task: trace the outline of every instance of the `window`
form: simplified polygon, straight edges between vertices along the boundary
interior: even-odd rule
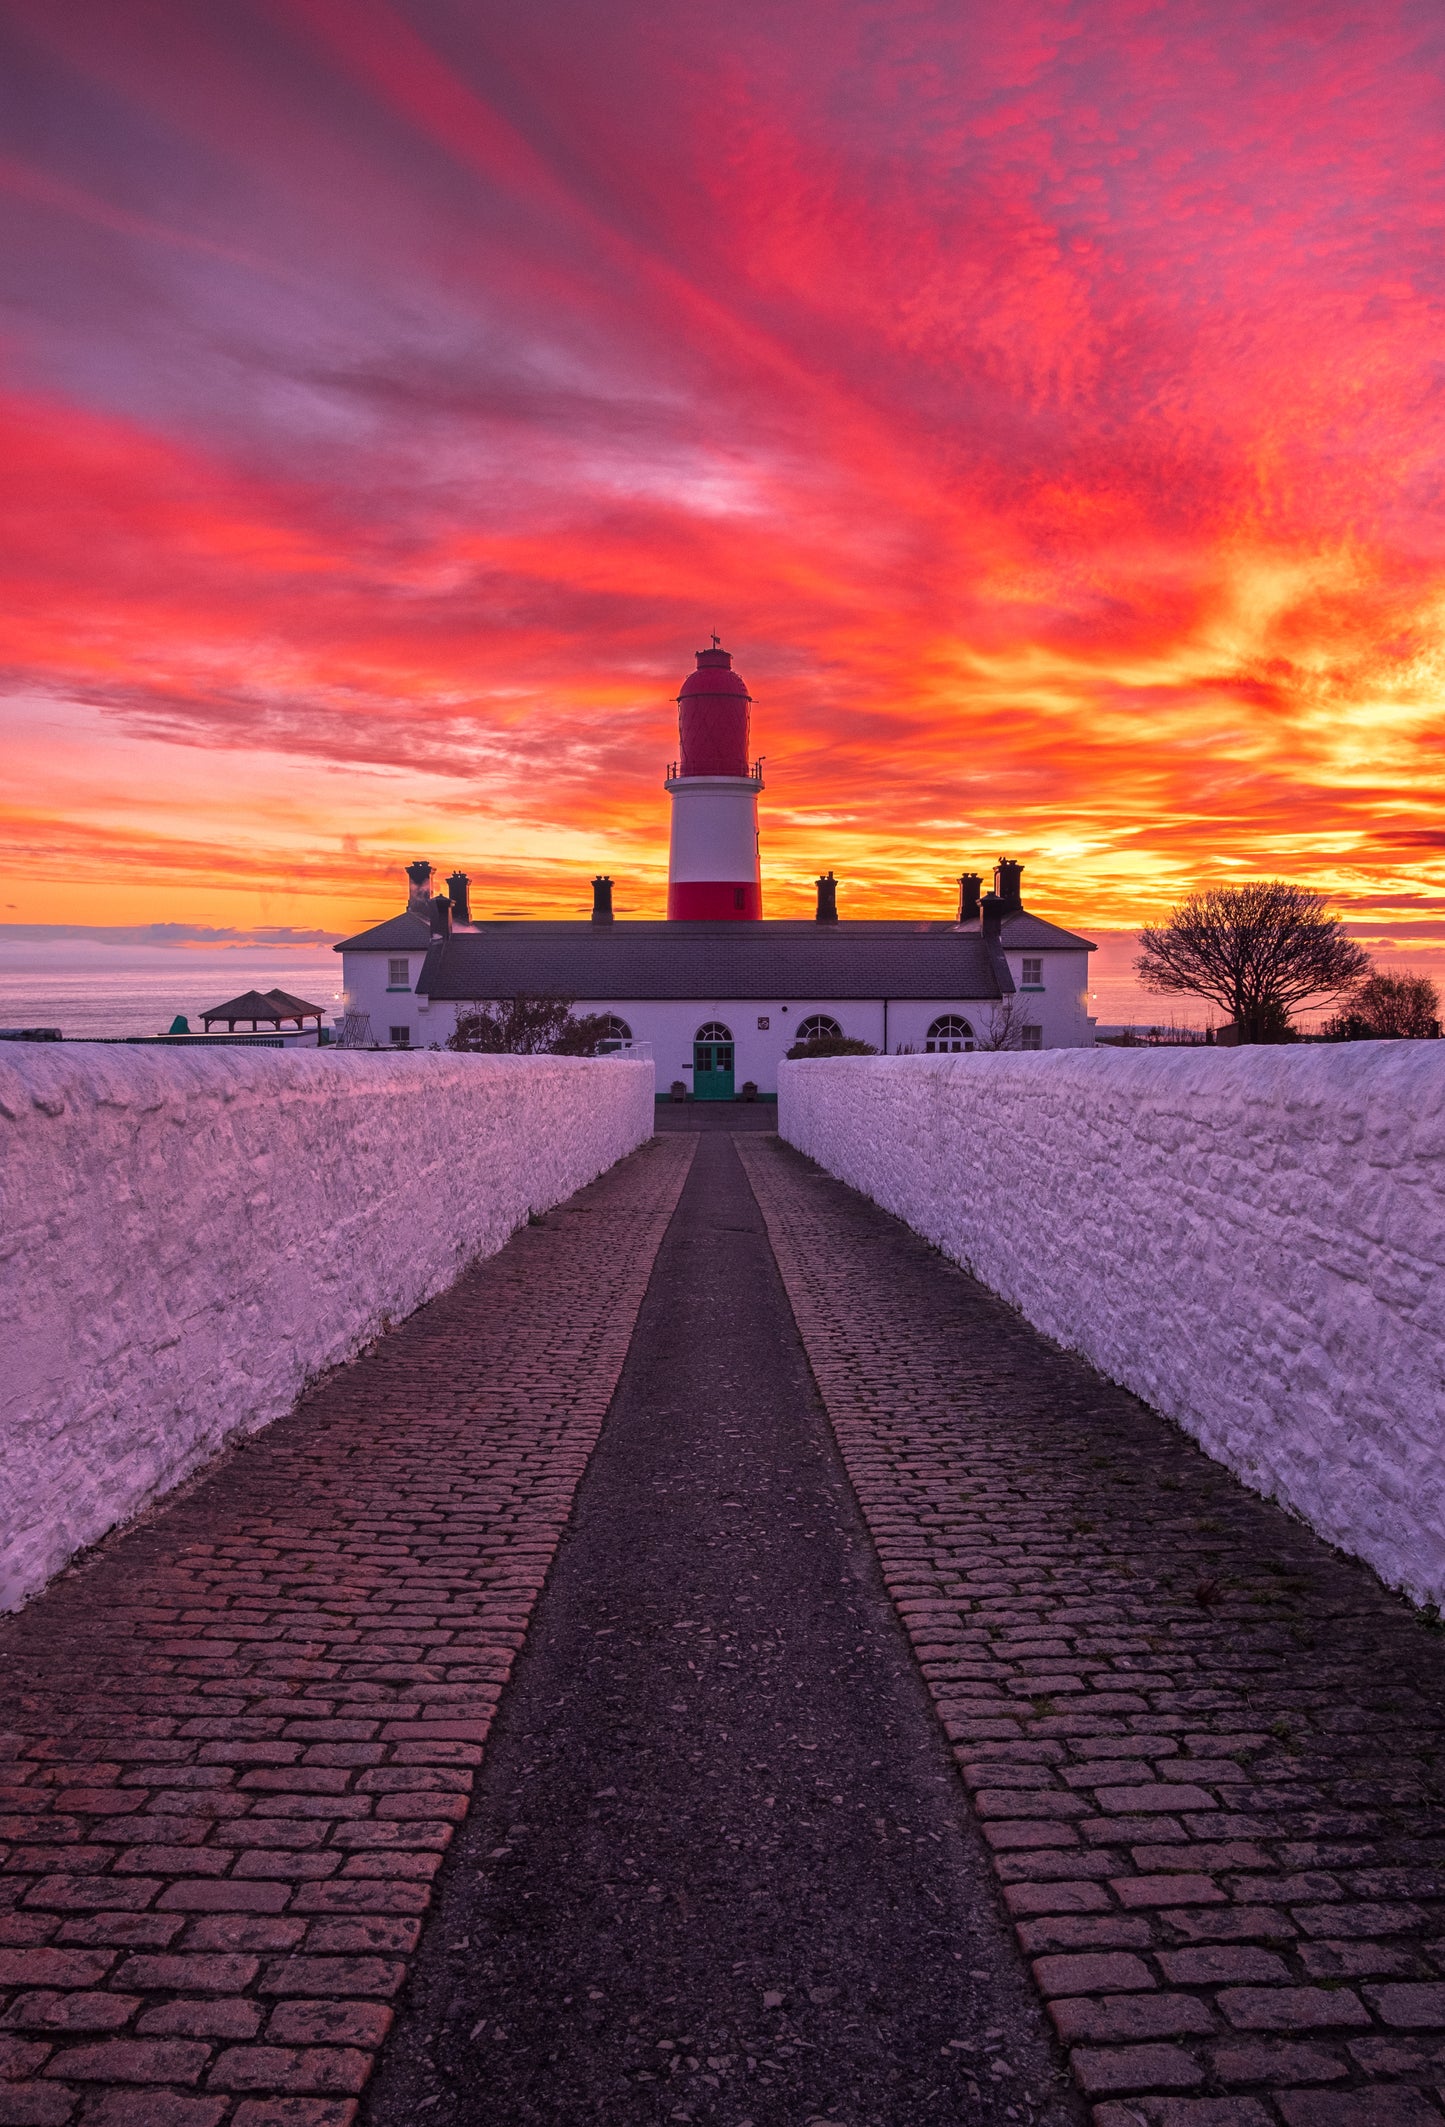
[[[842,1032],[840,1024],[830,1016],[823,1014],[816,1014],[805,1018],[798,1026],[796,1038],[800,1041],[841,1038]]]
[[[722,1094],[731,1097],[734,1065],[734,1046],[730,1029],[722,1022],[708,1022],[699,1028],[694,1043],[693,1065],[694,1073],[694,1091],[696,1096]]]
[[[388,989],[410,989],[409,964],[407,957],[395,957],[388,960]]]
[[[1025,956],[1022,961],[1022,987],[1027,988],[1043,988],[1043,962],[1041,957],[1031,957]]]
[[[605,1032],[598,1042],[597,1054],[613,1054],[631,1047],[633,1039],[632,1030],[626,1022],[614,1013],[605,1016]]]
[[[936,1019],[928,1028],[925,1044],[926,1053],[952,1053],[973,1051],[975,1044],[974,1032],[969,1022],[960,1016],[949,1014]]]
[[[408,1026],[391,1026],[389,1030],[391,1045],[397,1047],[409,1047],[410,1041],[410,1030]]]
[[[1021,1040],[1020,1045],[1023,1050],[1039,1051],[1043,1049],[1042,1028],[1036,1025],[1026,1024],[1021,1030]]]
[[[745,906],[745,892],[743,888],[739,887],[734,889],[734,910],[743,910]]]

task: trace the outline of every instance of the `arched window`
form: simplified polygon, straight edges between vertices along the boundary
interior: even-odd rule
[[[633,1039],[632,1030],[624,1020],[615,1014],[606,1014],[605,1019],[605,1032],[598,1042],[597,1051],[598,1055],[616,1053],[631,1047]]]
[[[927,1030],[925,1047],[927,1053],[971,1052],[975,1046],[974,1032],[969,1022],[959,1015],[949,1014],[936,1019]]]
[[[708,1022],[699,1028],[695,1040],[706,1043],[731,1043],[733,1038],[730,1029],[722,1022]]]
[[[841,1025],[831,1016],[824,1014],[814,1014],[801,1021],[797,1029],[796,1039],[803,1042],[815,1040],[842,1038]]]

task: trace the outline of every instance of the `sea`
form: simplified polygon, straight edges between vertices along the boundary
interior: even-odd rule
[[[110,943],[96,936],[42,938],[32,929],[23,937],[0,935],[0,1028],[56,1027],[66,1039],[107,1038],[166,1033],[177,1016],[185,1016],[192,1031],[201,1032],[201,1013],[250,989],[283,989],[320,1008],[329,1023],[340,1016],[342,989],[342,960],[325,945],[261,947],[249,942],[231,947]]]

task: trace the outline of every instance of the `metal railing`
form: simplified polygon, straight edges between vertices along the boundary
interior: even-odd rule
[[[649,1041],[630,1041],[599,1049],[595,1060],[631,1060],[654,1061],[653,1044]]]
[[[279,1048],[300,1046],[280,1035],[255,1033],[206,1035],[202,1034],[138,1036],[101,1036],[82,1033],[63,1037],[67,1046],[82,1043],[93,1045],[154,1045],[187,1047],[260,1046]]]
[[[745,765],[743,779],[759,782],[763,781],[763,768],[766,757],[760,755],[749,765]],[[680,777],[680,762],[674,761],[667,764],[665,783],[681,779],[691,779]]]

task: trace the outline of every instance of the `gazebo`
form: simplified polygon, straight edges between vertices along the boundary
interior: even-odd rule
[[[314,1018],[319,1032],[323,1016],[323,1009],[277,988],[263,994],[253,989],[202,1014],[203,1027],[209,1033],[214,1022],[225,1022],[228,1032],[234,1032],[236,1024],[249,1023],[253,1033],[259,1025],[273,1026],[279,1031],[283,1024],[294,1021],[299,1031],[303,1029],[306,1021]]]

